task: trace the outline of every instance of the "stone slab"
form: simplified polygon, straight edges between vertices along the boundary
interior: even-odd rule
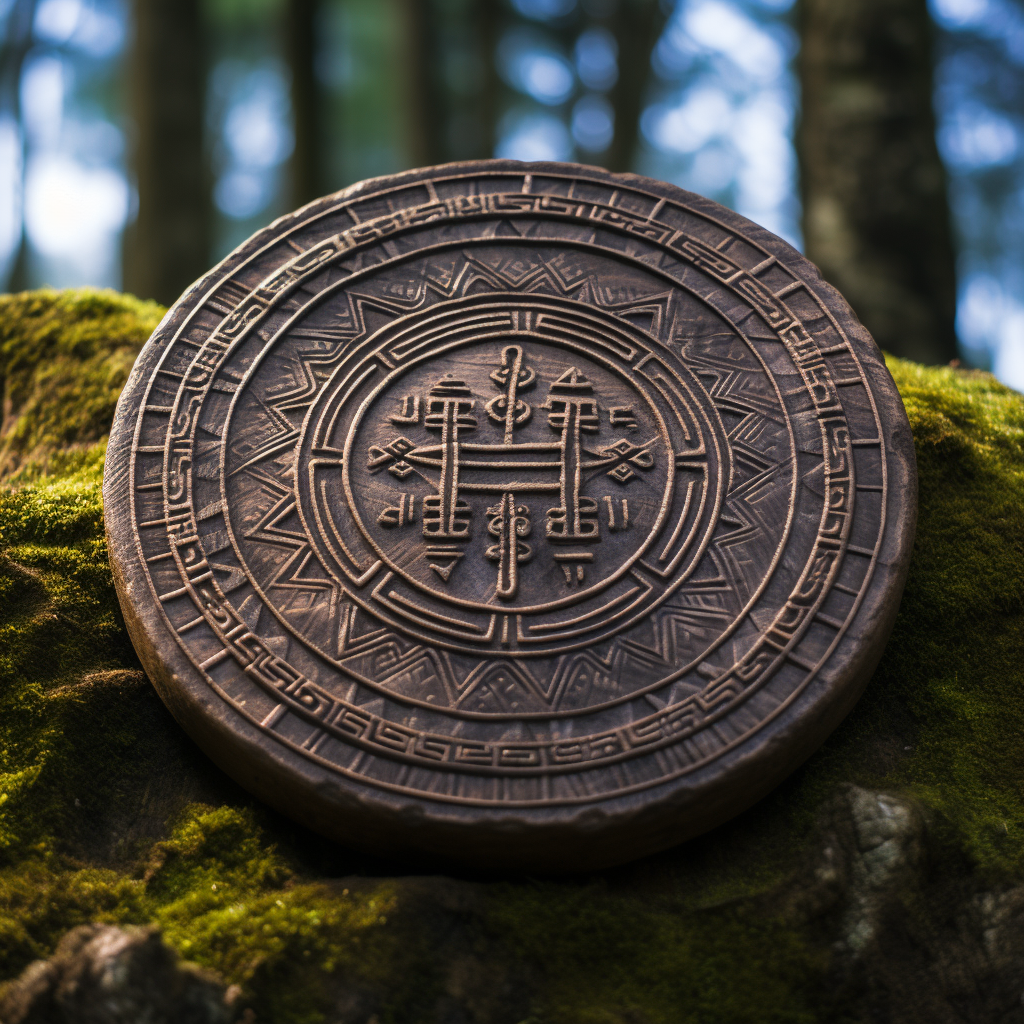
[[[255,235],[182,296],[148,342],[121,397],[108,450],[104,493],[111,562],[129,630],[149,675],[179,722],[226,772],[271,804],[339,842],[396,855],[428,853],[482,867],[574,872],[624,861],[706,831],[752,804],[809,755],[853,706],[883,650],[902,592],[916,518],[916,475],[909,423],[878,349],[840,295],[786,242],[721,206],[661,182],[577,165],[481,161],[375,179],[311,204]]]

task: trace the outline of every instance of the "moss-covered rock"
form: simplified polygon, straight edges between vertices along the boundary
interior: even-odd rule
[[[883,661],[855,712],[799,772],[749,812],[706,837],[624,868],[570,881],[420,877],[330,845],[260,806],[212,768],[175,725],[147,684],[121,623],[106,560],[100,499],[104,428],[135,352],[161,315],[157,307],[107,293],[40,292],[0,300],[0,338],[6,394],[0,461],[13,478],[0,500],[0,979],[14,977],[31,961],[50,954],[66,930],[89,921],[156,925],[181,954],[240,986],[258,1021],[615,1023],[1018,1020],[1024,958],[1024,529],[1024,399],[986,375],[891,361],[915,435],[920,476],[919,533],[902,609]]]
[[[7,1024],[39,1024],[43,1022],[102,1022],[110,1024],[230,1024],[239,1020],[233,1003],[241,993],[237,988],[225,990],[217,977],[191,964],[183,963],[175,950],[167,945],[156,928],[105,924],[84,924],[65,934],[52,958],[37,962],[15,984],[8,986],[0,1002],[0,1012]]]
[[[46,290],[0,296],[0,395],[3,401],[0,425],[0,476],[7,476],[20,469],[37,469],[55,453],[80,450],[99,440],[109,429],[116,401],[140,347],[159,322],[164,310],[155,302],[145,302],[113,292],[88,289],[65,291]]]

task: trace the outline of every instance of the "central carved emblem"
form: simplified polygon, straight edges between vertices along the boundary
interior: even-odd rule
[[[727,472],[723,472],[724,430],[700,383],[672,353],[616,319],[546,295],[513,302],[469,296],[465,300],[415,312],[336,364],[329,382],[304,418],[295,475],[297,504],[319,565],[300,559],[301,574],[327,572],[362,609],[412,636],[455,649],[540,657],[614,635],[661,603],[685,580],[713,529]]]
[[[417,442],[401,435],[369,449],[367,467],[372,472],[386,471],[400,482],[416,473],[435,489],[417,504],[416,495],[403,492],[380,512],[377,524],[394,530],[419,525],[431,568],[446,584],[479,531],[465,494],[493,495],[495,499],[486,509],[484,558],[495,564],[494,592],[501,601],[514,601],[519,591],[521,566],[534,558],[534,546],[528,541],[539,513],[543,515],[543,537],[552,547],[549,557],[560,566],[567,587],[584,583],[586,566],[596,559],[590,547],[603,538],[599,501],[586,493],[586,480],[602,472],[621,487],[655,466],[657,435],[637,443],[620,436],[607,445],[586,445],[587,436],[600,434],[604,424],[612,431],[637,430],[637,417],[631,405],[602,405],[591,382],[582,369],[568,363],[550,384],[538,411],[546,415],[551,440],[517,440],[517,432],[534,417],[534,408],[523,396],[536,388],[537,374],[521,345],[506,345],[489,377],[500,393],[492,396],[476,396],[465,382],[451,374],[440,379],[424,395],[404,394],[389,422],[409,426],[420,423],[434,438]],[[605,530],[626,530],[631,522],[628,496],[615,501],[605,494]]]

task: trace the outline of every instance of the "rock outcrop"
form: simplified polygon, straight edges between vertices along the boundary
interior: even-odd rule
[[[104,963],[147,975],[134,991],[161,1005],[194,998],[198,1020],[407,1024],[738,1024],[1024,1022],[1024,399],[984,374],[890,363],[913,424],[920,474],[920,528],[904,602],[887,652],[857,709],[802,769],[750,811],[705,837],[620,869],[555,881],[517,877],[441,877],[439,865],[384,863],[327,843],[262,807],[215,770],[172,721],[144,677],[123,628],[106,563],[100,494],[105,422],[135,352],[161,311],[114,294],[47,292],[0,298],[0,374],[6,394],[0,441],[0,678],[0,982],[0,1020],[127,1020],[102,1014]],[[168,1010],[138,1002],[132,1019],[158,1021]],[[95,1003],[54,1002],[72,990]],[[25,1006],[49,1006],[42,1017],[25,1016]]]
[[[0,1019],[9,1024],[160,1024],[225,1024],[236,1019],[230,1005],[236,993],[227,991],[214,976],[192,964],[182,963],[176,952],[164,944],[157,929],[138,927],[121,928],[113,925],[82,925],[69,932],[60,942],[52,958],[31,964],[0,1002]]]

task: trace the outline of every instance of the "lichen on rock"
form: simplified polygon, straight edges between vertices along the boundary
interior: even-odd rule
[[[51,956],[68,930],[88,924],[157,927],[171,948],[238,989],[237,1011],[271,1023],[469,1021],[481,1024],[722,1024],[886,1019],[932,1021],[1020,1019],[1024,949],[1024,398],[983,374],[890,361],[913,427],[921,480],[918,536],[901,612],[884,656],[858,707],[814,756],[766,800],[713,833],[660,855],[595,876],[559,881],[425,876],[329,844],[259,805],[211,766],[174,723],[145,679],[123,627],[107,564],[100,493],[105,428],[134,355],[161,315],[160,308],[110,293],[49,291],[0,299],[0,353],[5,401],[0,444],[0,643],[0,980],[12,981],[32,963]]]

